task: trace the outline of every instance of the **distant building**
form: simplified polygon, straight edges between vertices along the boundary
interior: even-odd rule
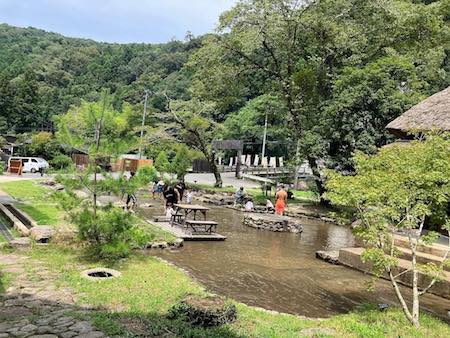
[[[26,140],[24,143],[23,143],[19,143],[18,140],[17,136],[13,135],[1,135],[4,141],[0,145],[0,155],[5,156],[11,156],[15,154],[16,149],[24,145],[25,142],[25,144],[31,144],[31,139]]]
[[[443,131],[450,131],[450,86],[442,91],[431,96],[418,104],[391,122],[386,126],[387,130],[394,135],[402,139],[411,139],[410,133],[416,131],[430,131],[434,130]]]

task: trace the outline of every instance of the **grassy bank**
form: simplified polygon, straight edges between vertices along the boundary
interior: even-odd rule
[[[45,186],[39,184],[39,181],[29,180],[0,183],[0,189],[20,202],[16,206],[25,212],[40,225],[49,225],[57,227],[64,222],[64,213],[58,209],[56,204],[51,197],[52,190]],[[149,224],[142,219],[136,217],[136,223],[144,229],[152,240],[171,242],[175,240],[174,236]]]
[[[48,225],[57,226],[62,221],[63,217],[62,212],[56,208],[54,201],[50,198],[51,190],[41,185],[37,181],[31,180],[23,180],[21,181],[8,182],[0,183],[0,189],[20,202],[17,207],[25,212],[39,224],[42,225]]]
[[[206,295],[206,291],[197,283],[176,268],[156,258],[138,254],[114,264],[106,262],[91,262],[74,250],[56,246],[33,248],[30,252],[31,256],[44,262],[49,269],[59,272],[56,283],[60,286],[67,286],[73,289],[77,295],[80,304],[89,303],[107,310],[94,313],[91,317],[99,327],[111,335],[126,336],[144,332],[150,335],[160,335],[190,337],[302,337],[316,331],[318,337],[334,336],[357,337],[392,337],[396,336],[409,337],[450,337],[450,326],[428,315],[423,315],[422,320],[423,327],[419,330],[412,328],[405,320],[400,310],[396,309],[380,312],[373,307],[365,306],[358,311],[324,320],[306,319],[291,315],[271,313],[237,303],[238,319],[235,323],[220,328],[208,329],[193,328],[179,320],[170,320],[166,317],[168,309],[187,294],[194,294],[201,297]],[[87,282],[78,275],[82,269],[102,265],[117,269],[122,272],[122,277],[112,280],[97,282]]]
[[[12,278],[12,275],[4,272],[2,271],[2,267],[0,263],[0,295],[5,292],[8,287],[10,286]]]

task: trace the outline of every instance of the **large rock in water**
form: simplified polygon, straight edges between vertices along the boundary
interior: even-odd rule
[[[339,251],[337,250],[334,250],[330,251],[316,251],[316,258],[323,260],[329,263],[337,265],[338,263],[339,265]]]
[[[169,318],[173,319],[178,318],[187,321],[192,325],[206,328],[218,326],[236,321],[237,311],[235,305],[227,303],[222,297],[216,296],[212,296],[204,298],[200,298],[193,296],[189,296],[171,308],[169,312]]]
[[[286,232],[297,233],[302,232],[303,229],[301,224],[293,218],[270,214],[264,214],[266,215],[258,214],[249,214],[244,215],[244,225],[255,228],[259,229],[272,231],[277,232]]]

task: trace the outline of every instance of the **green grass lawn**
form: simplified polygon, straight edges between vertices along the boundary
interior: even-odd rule
[[[0,183],[0,189],[17,199],[21,201],[40,201],[47,200],[50,194],[50,190],[33,180],[19,180],[21,181],[16,181]]]
[[[51,192],[49,189],[32,180],[25,180],[21,181],[7,182],[0,184],[0,189],[21,202],[15,206],[25,212],[40,225],[47,225],[56,226],[62,221],[63,215],[61,211],[56,208],[56,204],[52,201],[50,196]]]
[[[11,285],[12,275],[4,272],[2,271],[2,267],[0,263],[0,295],[5,292],[7,288]]]
[[[110,335],[131,336],[137,326],[144,326],[146,334],[158,336],[197,337],[302,337],[306,332],[301,331],[310,328],[316,328],[323,331],[318,337],[336,336],[343,337],[450,337],[450,326],[429,315],[422,315],[422,328],[417,330],[410,326],[399,309],[390,309],[385,312],[378,311],[375,307],[363,306],[360,310],[349,314],[336,316],[325,320],[306,319],[292,315],[271,313],[237,303],[238,319],[235,323],[214,329],[204,329],[194,328],[179,320],[169,320],[166,316],[168,309],[187,294],[194,294],[201,298],[207,292],[198,284],[179,270],[156,258],[138,254],[114,264],[106,262],[89,262],[77,252],[67,247],[50,246],[33,248],[30,253],[33,257],[45,262],[49,269],[59,272],[56,282],[59,286],[68,286],[78,294],[79,304],[87,303],[107,309],[95,313],[92,318],[98,326]],[[80,270],[95,266],[106,266],[117,269],[122,272],[122,276],[116,279],[99,282],[88,282],[80,277]],[[131,330],[128,324],[133,323]]]

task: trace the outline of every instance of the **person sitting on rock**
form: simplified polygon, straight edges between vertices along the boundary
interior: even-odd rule
[[[268,213],[272,213],[276,210],[275,209],[274,205],[270,199],[267,199],[266,202],[266,210]]]
[[[245,204],[245,212],[253,212],[254,210],[254,204],[251,198],[250,199],[249,198]]]
[[[244,204],[244,201],[246,194],[244,190],[244,187],[241,187],[236,191],[235,196],[234,206],[236,206],[238,204]]]

